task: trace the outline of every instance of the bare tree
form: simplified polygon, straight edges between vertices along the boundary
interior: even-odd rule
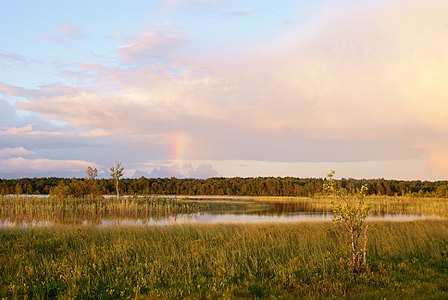
[[[110,176],[114,181],[116,192],[117,200],[118,202],[120,198],[119,189],[119,181],[120,179],[123,175],[123,171],[124,169],[121,162],[117,162],[116,165],[111,167],[110,170]]]
[[[87,179],[92,180],[96,179],[96,178],[98,175],[98,170],[95,168],[91,168],[93,167],[89,166],[86,171],[87,177]]]

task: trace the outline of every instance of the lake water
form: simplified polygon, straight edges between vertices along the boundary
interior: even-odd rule
[[[177,211],[172,208],[167,210],[157,211],[146,210],[135,211],[136,207],[128,210],[102,210],[98,211],[90,210],[81,210],[71,207],[67,209],[55,208],[50,204],[44,202],[45,207],[40,207],[37,213],[31,207],[14,215],[12,208],[2,207],[0,217],[0,228],[19,227],[47,227],[65,225],[108,227],[109,226],[163,226],[189,224],[248,224],[314,222],[331,222],[333,217],[332,213],[317,205],[307,202],[279,202],[267,203],[257,202],[247,197],[209,196],[190,196],[188,202],[193,203],[212,203],[221,205],[218,210],[212,212],[208,210],[204,211],[198,207],[192,211]],[[442,217],[435,216],[411,214],[385,214],[369,215],[368,221],[398,222],[437,219]],[[176,196],[155,196],[158,198],[178,199]],[[248,206],[239,206],[235,204],[251,204]]]
[[[204,213],[184,214],[159,218],[104,218],[93,220],[88,220],[80,218],[66,223],[56,222],[49,220],[28,220],[12,221],[9,219],[0,220],[0,228],[13,227],[49,227],[59,225],[97,226],[99,227],[122,226],[162,226],[192,224],[256,224],[279,223],[331,222],[333,217],[331,213],[322,212],[318,213],[314,212],[297,212],[286,214],[264,214],[260,213],[256,214],[236,213]],[[369,216],[368,221],[375,221],[398,222],[437,219],[442,219],[436,216],[416,215],[409,214],[403,215],[384,214],[382,215],[375,215]]]

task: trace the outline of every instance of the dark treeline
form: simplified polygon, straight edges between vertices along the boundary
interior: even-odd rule
[[[289,177],[284,178],[276,177],[241,178],[180,179],[174,178],[146,178],[142,177],[137,179],[121,179],[120,184],[120,190],[122,194],[133,195],[165,194],[190,195],[223,195],[246,196],[312,196],[322,194],[324,179],[310,178],[305,179]],[[448,181],[410,181],[375,179],[362,180],[352,179],[342,179],[336,181],[338,185],[350,192],[357,192],[363,184],[367,184],[369,195],[409,196],[448,197]],[[79,190],[79,195],[86,195],[82,191],[87,183],[87,179],[41,178],[23,178],[19,179],[0,179],[0,194],[49,194],[51,188],[55,187],[62,182]],[[114,185],[111,179],[97,179],[96,184],[101,194],[115,194]]]

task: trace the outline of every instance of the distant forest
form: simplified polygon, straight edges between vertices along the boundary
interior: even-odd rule
[[[218,195],[241,196],[313,196],[322,194],[324,179],[312,178],[305,179],[289,177],[227,178],[193,179],[161,178],[148,178],[143,177],[136,179],[120,179],[120,193],[128,195],[150,195],[154,194],[165,195]],[[448,197],[448,181],[411,181],[376,179],[361,180],[355,179],[342,179],[336,181],[339,186],[351,192],[357,192],[364,183],[368,185],[368,194],[373,195],[430,197]],[[40,178],[23,178],[21,179],[0,179],[0,194],[49,194],[50,189],[62,182],[70,186],[83,188],[88,179]],[[101,194],[115,194],[114,185],[112,179],[97,179],[96,183]],[[79,195],[87,195],[81,191]]]

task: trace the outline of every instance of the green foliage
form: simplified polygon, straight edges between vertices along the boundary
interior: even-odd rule
[[[0,184],[0,195],[5,195],[9,194],[9,189],[7,184],[3,182],[1,183]]]
[[[368,226],[366,223],[366,219],[368,215],[368,208],[365,204],[364,198],[368,189],[367,185],[363,185],[355,198],[341,188],[336,187],[334,179],[335,171],[331,170],[327,175],[326,181],[324,184],[324,190],[334,195],[335,199],[333,203],[333,211],[334,215],[333,219],[334,223],[342,225],[346,234],[351,258],[349,265],[351,270],[356,273],[361,273],[367,271],[367,266],[366,253],[367,255]]]
[[[324,180],[319,178],[268,177],[246,178],[179,179],[175,178],[149,178],[141,177],[137,179],[126,178],[120,180],[120,193],[129,195],[140,194],[138,195],[159,194],[196,195],[274,196],[285,196],[318,197],[323,194],[323,186]],[[407,181],[376,179],[360,180],[343,178],[334,182],[342,189],[352,193],[358,193],[364,184],[368,186],[367,195],[396,196],[403,196],[415,198],[440,197],[448,197],[447,191],[448,181]],[[15,194],[15,185],[19,182],[25,194],[48,194],[51,187],[57,186],[62,179],[67,185],[71,179],[55,178],[21,178],[19,179],[0,179],[0,193],[7,194]],[[113,179],[99,179],[95,180],[101,194],[116,194],[115,187]]]
[[[63,181],[62,181],[56,186],[51,188],[50,191],[50,198],[55,199],[59,198],[59,199],[63,198],[67,198],[71,196],[71,191],[70,186],[69,186]]]
[[[51,198],[86,198],[89,193],[89,186],[87,182],[83,180],[72,178],[67,184],[65,181],[61,181],[57,186],[51,188],[49,194]]]
[[[448,184],[443,184],[445,185],[441,185],[437,187],[436,192],[437,197],[443,197],[448,198]]]

